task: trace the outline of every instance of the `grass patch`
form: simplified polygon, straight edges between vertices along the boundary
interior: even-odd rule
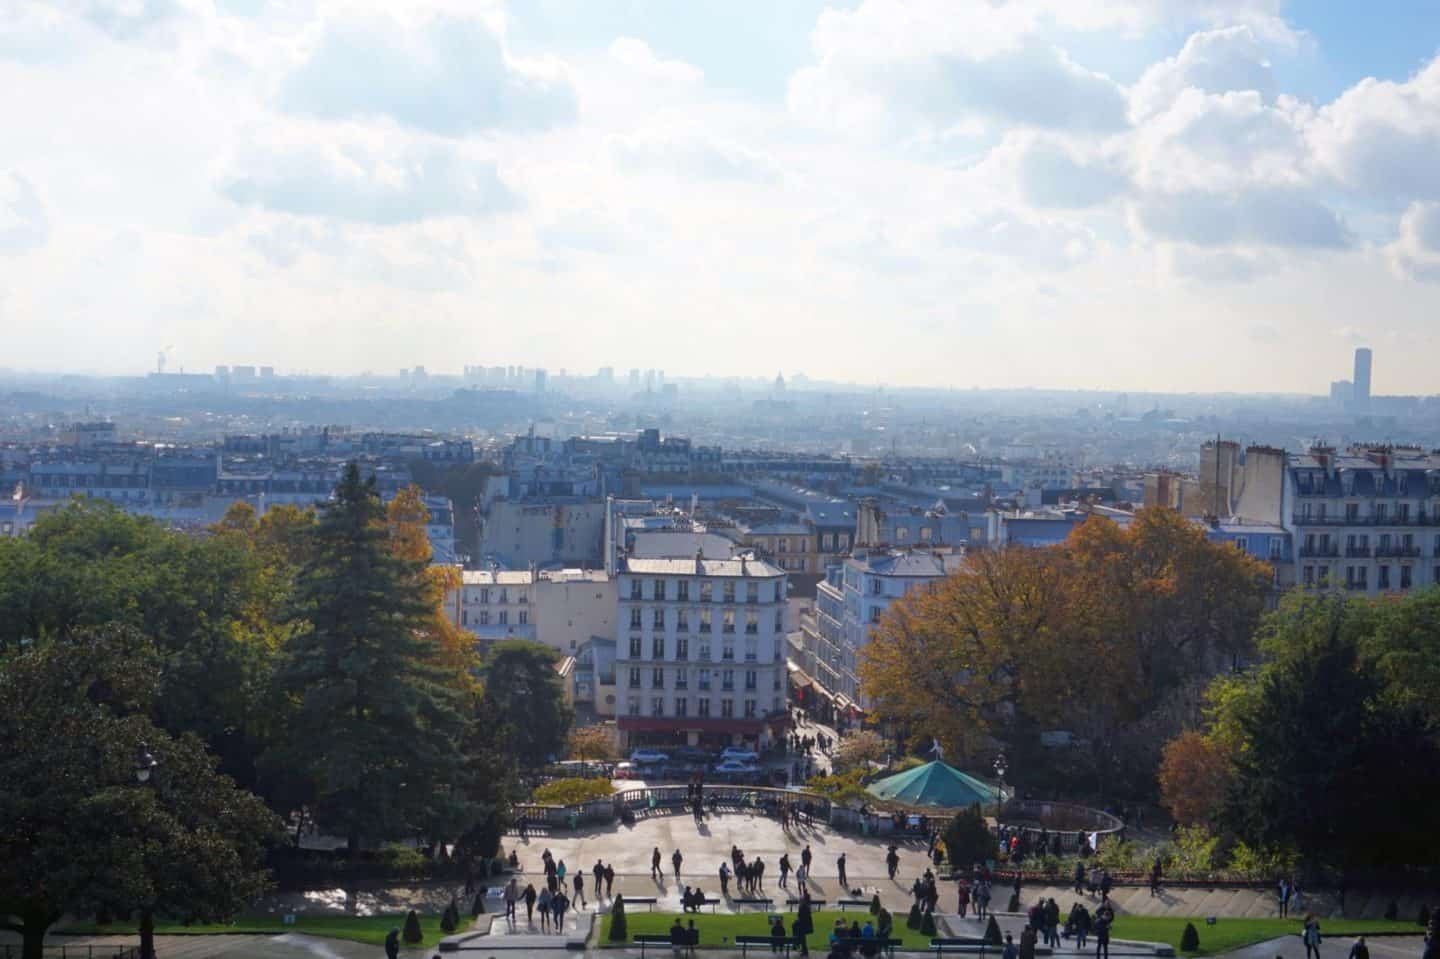
[[[769,936],[771,912],[758,911],[744,914],[680,914],[683,926],[693,919],[699,934],[701,948],[724,948],[728,942],[732,947],[736,935]],[[823,956],[828,949],[828,937],[836,919],[844,919],[847,924],[857,920],[863,928],[865,921],[872,918],[864,909],[845,912],[835,910],[817,910],[811,913],[815,929],[807,938],[809,948]],[[666,935],[678,914],[626,909],[627,928],[632,938],[637,934]],[[890,935],[903,941],[902,949],[928,950],[930,937],[905,927],[906,912],[895,914],[896,927]],[[609,942],[610,914],[603,915],[599,941],[601,946],[613,945]],[[787,911],[783,916],[788,933],[796,917],[795,911]]]
[[[1180,953],[1180,939],[1187,922],[1193,922],[1199,934],[1200,950],[1184,954],[1197,956],[1228,952],[1247,945],[1286,935],[1298,935],[1303,927],[1303,918],[1238,918],[1218,917],[1215,926],[1206,925],[1203,917],[1182,917],[1117,915],[1112,930],[1112,938],[1169,943]],[[1328,920],[1321,918],[1321,937],[1343,938],[1380,933],[1415,933],[1419,927],[1414,924],[1401,921],[1352,919],[1348,920]]]
[[[294,933],[352,941],[381,947],[391,928],[403,928],[405,914],[391,915],[354,917],[336,916],[297,916],[294,925],[284,925],[280,916],[245,916],[224,924],[185,924],[156,920],[155,931],[157,935],[270,934]],[[132,921],[111,923],[103,925],[93,922],[71,923],[55,929],[54,933],[68,935],[138,935],[138,924]],[[433,949],[446,934],[440,928],[441,917],[437,915],[421,915],[420,921],[423,938],[421,943],[413,946],[402,943],[402,948]],[[457,933],[469,928],[471,922],[462,915]]]

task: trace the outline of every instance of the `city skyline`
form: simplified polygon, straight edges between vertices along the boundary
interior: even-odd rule
[[[240,362],[348,374],[420,365],[438,371],[503,355],[508,363],[556,369],[661,368],[676,378],[802,368],[815,379],[895,386],[1320,393],[1359,344],[1383,353],[1380,393],[1433,394],[1440,284],[1439,69],[1425,10],[1396,0],[1359,11],[1281,0],[964,3],[802,0],[784,5],[542,2],[479,4],[205,2],[74,5],[37,0],[17,6],[0,33],[0,84],[21,91],[0,131],[0,361],[12,369],[140,373],[168,346],[187,371]]]

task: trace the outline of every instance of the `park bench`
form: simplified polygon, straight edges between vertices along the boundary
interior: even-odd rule
[[[867,939],[863,937],[836,937],[835,943],[850,947],[852,954],[864,956],[862,949],[873,948],[877,951],[883,951],[889,956],[893,957],[895,947],[902,944],[902,940],[898,938],[884,938],[876,937]]]
[[[742,906],[757,906],[769,909],[773,904],[774,900],[769,897],[736,897],[731,899],[731,904]]]
[[[711,897],[707,897],[702,900],[701,905],[706,906],[711,906],[713,914],[715,911],[715,907],[722,901],[718,898]]]
[[[819,909],[826,905],[827,900],[823,899],[816,899],[812,898],[809,901],[813,909]],[[800,898],[787,898],[786,903],[787,907],[798,907],[802,901]]]
[[[683,948],[692,955],[697,943],[688,941],[684,947],[675,947],[668,934],[637,934],[632,937],[633,942],[639,944],[641,948],[641,955],[643,959],[647,946],[662,946],[674,948]]]
[[[742,950],[742,957],[748,955],[748,948],[752,946],[774,949],[779,948],[784,950],[785,955],[789,955],[791,949],[800,947],[800,938],[795,936],[777,937],[766,935],[737,935],[734,941]]]
[[[852,907],[868,909],[872,900],[868,899],[848,898],[836,900],[836,904],[842,912],[846,911],[847,907]]]
[[[642,904],[647,905],[649,911],[653,911],[654,907],[657,903],[657,897],[636,897],[624,896],[624,901],[627,908],[633,905]]]
[[[939,937],[930,939],[930,947],[937,957],[943,956],[946,951],[963,953],[976,952],[983,957],[987,948],[987,943],[982,939],[971,937]]]

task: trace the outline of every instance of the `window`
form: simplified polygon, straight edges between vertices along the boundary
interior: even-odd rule
[[[723,602],[728,603],[735,603],[735,584],[733,580],[726,580],[723,584]]]
[[[674,706],[674,714],[678,717],[686,717],[688,714],[688,705],[686,697],[677,697]]]
[[[505,626],[508,622],[508,611],[502,609],[498,614],[498,623]]]
[[[699,654],[698,658],[702,661],[709,661],[712,659],[710,642],[702,641],[699,645]]]
[[[653,609],[652,622],[653,629],[660,630],[665,630],[665,609],[661,607],[657,607]]]
[[[873,577],[870,580],[870,593],[873,595],[883,595],[883,583],[879,578]]]
[[[734,669],[726,669],[721,671],[721,688],[726,691],[733,690],[734,686]]]
[[[745,662],[756,662],[758,658],[757,651],[757,645],[755,641],[747,639],[745,647]]]
[[[752,582],[747,584],[746,593],[746,602],[752,604],[758,602],[759,596],[759,587],[757,583]]]
[[[1345,503],[1345,517],[1347,521],[1354,521],[1358,519],[1358,515],[1359,503]]]
[[[830,534],[821,534],[819,538],[820,549],[822,552],[831,550],[834,537]]]
[[[642,599],[642,590],[643,586],[640,580],[636,579],[631,581],[630,586],[631,586],[630,595],[631,600],[638,600]]]
[[[640,688],[641,683],[640,678],[641,671],[639,667],[631,667],[629,671],[629,688],[636,689]]]
[[[700,580],[699,595],[701,602],[707,603],[712,601],[712,582],[709,580]]]
[[[664,717],[664,697],[652,697],[651,714],[654,717]]]
[[[1303,568],[1303,585],[1310,586],[1314,584],[1314,567],[1310,565],[1305,565]]]
[[[637,607],[633,607],[630,611],[630,629],[637,630],[642,628],[642,613],[641,609]]]
[[[488,604],[490,600],[490,592],[488,588],[482,588],[480,591],[480,603],[484,604]]]
[[[896,535],[895,539],[897,543],[907,543],[909,530],[904,527],[897,527],[895,531]]]
[[[709,608],[700,609],[699,630],[700,634],[708,634],[712,632],[712,612]]]
[[[627,700],[627,714],[631,716],[640,716],[641,704],[639,697],[629,697]]]
[[[1440,585],[1440,565],[1433,566],[1432,575],[1432,579],[1435,585]]]
[[[697,715],[701,718],[708,718],[710,715],[710,699],[707,697],[702,697],[697,700]]]
[[[677,609],[677,617],[676,628],[678,632],[689,632],[688,617],[688,609]]]
[[[1377,522],[1384,522],[1387,518],[1387,504],[1376,503],[1374,507],[1374,517]],[[1323,504],[1321,504],[1322,519],[1323,517]]]
[[[676,689],[683,689],[688,688],[688,683],[689,671],[685,669],[678,669],[674,675],[674,685]]]
[[[462,609],[462,625],[468,625],[468,609]]]
[[[1356,585],[1356,589],[1368,589],[1368,567],[1361,566],[1357,568]],[[1326,582],[1328,582],[1328,573],[1326,577]]]
[[[755,670],[746,670],[744,676],[744,687],[746,691],[756,691],[758,674]]]
[[[481,610],[479,614],[479,619],[480,625],[489,625],[490,619],[490,615],[488,610]]]
[[[629,639],[629,658],[633,659],[637,659],[641,657],[641,646],[642,642],[641,637],[632,635]]]
[[[773,673],[773,680],[772,687],[774,691],[780,691],[782,688],[782,681],[780,672],[777,671]],[[777,699],[776,711],[779,708]]]
[[[664,600],[666,597],[666,580],[658,578],[653,581],[653,598],[656,600]]]
[[[1410,555],[1414,549],[1414,539],[1413,534],[1407,533],[1401,535],[1401,546],[1402,550],[1405,555]]]
[[[676,654],[676,658],[680,660],[688,660],[688,639],[682,637],[677,639]]]
[[[745,625],[745,633],[752,635],[758,634],[758,613],[753,610],[747,610],[745,614],[746,618]]]
[[[721,718],[733,718],[733,700],[726,698],[720,700],[721,708]]]
[[[526,625],[528,622],[528,610],[523,609],[518,611],[518,615],[517,620],[519,625]]]
[[[789,544],[788,539],[784,537],[777,538],[777,551],[781,553],[789,553]]]
[[[688,601],[689,597],[689,580],[680,580],[677,584],[677,599],[681,601]]]
[[[664,678],[664,668],[656,667],[652,669],[651,688],[659,689],[663,689],[665,685]]]
[[[871,608],[869,614],[869,622],[873,624],[877,624],[880,622],[883,610],[881,607],[876,606]]]
[[[919,532],[920,536],[920,541],[923,543],[931,542],[932,538],[932,529],[929,527],[922,527]]]
[[[722,646],[722,661],[734,661],[734,649],[733,642],[726,641]]]
[[[1322,502],[1318,504],[1317,511],[1317,517],[1319,521],[1324,522],[1327,518],[1327,504]]]
[[[503,588],[499,590],[498,603],[503,604],[508,603],[508,591]]]
[[[1396,517],[1398,522],[1405,523],[1409,522],[1410,506],[1408,503],[1401,503],[1396,505]]]
[[[704,690],[709,690],[711,682],[710,677],[710,670],[707,668],[702,668],[698,670],[697,684],[699,689]]]
[[[805,572],[808,568],[808,560],[802,556],[796,562],[797,564],[796,569],[801,572]]]
[[[654,636],[652,639],[652,659],[665,659],[665,640],[664,636]]]
[[[1235,547],[1241,552],[1248,552],[1248,538],[1243,536],[1239,536],[1235,538],[1234,543]]]
[[[1388,534],[1380,534],[1377,550],[1377,555],[1388,555],[1391,549],[1391,536]]]
[[[526,592],[522,590],[518,593],[517,600],[517,604],[528,604],[528,596]]]
[[[746,699],[744,702],[744,714],[745,718],[755,718],[757,714],[757,702],[753,699]]]
[[[722,613],[722,632],[727,634],[734,633],[735,629],[735,611],[732,609],[725,609]]]
[[[1400,566],[1400,589],[1410,589],[1412,585],[1412,568],[1409,566]]]

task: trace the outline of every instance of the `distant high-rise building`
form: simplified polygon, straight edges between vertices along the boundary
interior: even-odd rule
[[[536,393],[545,393],[547,377],[547,370],[540,368],[534,369],[534,389]]]
[[[1352,381],[1346,380],[1331,381],[1330,388],[1330,399],[1339,406],[1348,406],[1352,401],[1354,393]]]
[[[605,366],[607,367],[600,367],[597,374],[597,379],[603,383],[614,383],[614,371],[613,367]]]
[[[632,369],[628,373],[629,386],[633,389],[638,389],[640,385],[641,373],[639,369]]]
[[[1372,354],[1371,349],[1362,347],[1355,350],[1354,358],[1353,393],[1353,403],[1356,409],[1363,410],[1368,408],[1371,395],[1371,376]]]

